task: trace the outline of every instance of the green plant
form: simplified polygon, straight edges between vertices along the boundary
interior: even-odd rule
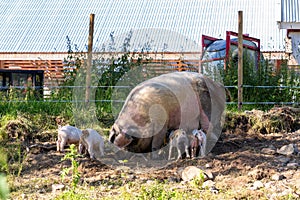
[[[81,157],[80,156],[77,152],[76,146],[73,144],[71,144],[70,147],[70,152],[67,153],[62,160],[62,161],[69,160],[71,161],[71,167],[67,168],[64,168],[61,175],[62,179],[63,182],[64,180],[66,175],[68,175],[71,171],[71,192],[75,192],[76,187],[79,182],[81,176],[80,175],[78,168],[79,165],[77,161],[76,160],[77,157]]]
[[[145,187],[146,186],[142,186],[139,195],[134,199],[155,199],[159,200],[168,199],[172,199],[176,196],[176,192],[174,191],[170,191],[165,188],[166,187],[165,184],[160,183],[156,182],[153,185]]]
[[[18,177],[20,176],[23,168],[23,159],[24,161],[23,157],[27,156],[25,155],[22,156],[22,151],[21,142],[18,142],[17,150],[18,160],[19,163],[18,164],[19,168],[18,166],[18,174],[17,172]]]
[[[6,176],[4,174],[0,173],[0,199],[3,199],[4,200],[8,198],[9,194],[9,188],[7,183]]]
[[[0,173],[3,172],[10,175],[17,176],[19,177],[20,176],[23,169],[23,162],[26,156],[26,153],[23,151],[22,144],[19,139],[14,142],[9,142],[5,144],[1,143],[0,143],[3,147],[0,151],[1,154],[0,159],[4,159],[1,161],[0,162]]]
[[[203,171],[199,171],[201,172],[197,175],[199,176],[194,177],[190,183],[195,187],[200,189],[200,187],[201,189],[204,182],[205,178],[204,172]]]
[[[5,173],[7,173],[8,171],[7,156],[3,149],[1,147],[0,150],[0,199],[7,199],[9,194],[9,188],[7,182],[6,176]],[[6,172],[4,173],[2,172]]]
[[[14,116],[10,114],[6,114],[1,116],[0,114],[1,118],[0,125],[0,141],[6,140],[8,136],[7,136],[6,132],[5,128],[6,130],[6,125],[10,120],[14,120],[16,116]]]
[[[154,71],[145,67],[151,59],[150,57],[144,54],[140,54],[130,53],[128,49],[132,35],[131,30],[126,36],[124,40],[123,45],[120,50],[122,53],[116,53],[117,49],[115,45],[113,34],[110,34],[110,42],[107,47],[103,46],[101,50],[93,55],[91,71],[91,84],[92,82],[91,94],[93,94],[95,99],[90,99],[95,101],[96,108],[91,107],[87,108],[85,103],[80,103],[85,97],[84,89],[86,82],[86,75],[85,56],[76,49],[78,48],[72,46],[69,38],[67,36],[68,50],[68,56],[65,60],[66,65],[65,78],[65,82],[59,90],[52,95],[53,98],[63,98],[67,100],[74,100],[74,110],[78,111],[76,115],[82,121],[87,118],[85,116],[81,116],[84,111],[91,108],[88,112],[95,113],[100,123],[110,126],[114,118],[113,113],[118,113],[122,106],[122,101],[124,101],[131,89],[139,83],[155,75]],[[74,88],[70,86],[75,86]]]
[[[6,172],[7,174],[8,170],[7,157],[7,155],[2,147],[0,149],[0,173]]]
[[[55,198],[55,200],[72,200],[70,199],[75,200],[86,200],[90,199],[85,195],[87,194],[79,194],[75,193],[72,191],[69,191],[65,192]]]
[[[298,77],[295,71],[289,69],[286,62],[281,62],[283,63],[280,68],[280,71],[275,71],[273,66],[268,64],[270,63],[266,60],[259,63],[258,67],[253,66],[253,62],[251,62],[250,58],[246,56],[243,61],[243,102],[255,102],[259,104],[249,105],[244,104],[243,107],[245,109],[249,109],[253,108],[265,110],[269,109],[275,105],[273,104],[268,104],[269,102],[273,103],[274,102],[278,104],[281,102],[295,102],[299,101],[299,89],[291,89],[294,87],[299,87],[300,81],[299,74]],[[231,94],[232,99],[233,103],[238,101],[237,96],[238,96],[237,85],[238,76],[237,72],[238,70],[238,66],[234,59],[230,59],[230,61],[227,66],[225,71],[223,68],[221,71],[221,75],[223,78],[223,82],[225,86],[236,86],[228,88]],[[228,106],[229,109],[233,106]]]
[[[124,53],[120,54],[113,53],[106,59],[102,54],[94,61],[94,65],[98,66],[98,70],[94,70],[93,73],[97,75],[99,78],[97,85],[98,87],[95,94],[97,110],[97,116],[99,121],[107,124],[111,123],[114,118],[113,113],[118,113],[122,107],[122,103],[119,101],[124,101],[131,90],[134,87],[139,83],[149,78],[154,76],[156,74],[151,70],[147,69],[146,64],[152,60],[144,54],[131,54],[128,50],[130,43],[132,32],[128,32],[130,33],[125,37],[122,49],[120,50]],[[110,44],[109,49],[115,49],[114,44],[114,38],[111,34],[111,40]]]

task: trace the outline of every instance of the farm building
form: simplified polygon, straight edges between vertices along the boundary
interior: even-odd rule
[[[287,31],[286,40],[286,47],[285,51],[289,58],[290,62],[289,64],[292,66],[299,66],[300,62],[300,1],[296,0],[282,0],[281,11],[281,18],[279,22],[278,23],[280,29],[283,29]]]
[[[277,23],[285,19],[281,14],[281,8],[289,2],[299,5],[298,0],[250,0],[246,1],[234,0],[174,0],[170,1],[158,0],[151,1],[145,0],[130,0],[118,1],[108,0],[96,1],[88,0],[84,1],[78,0],[69,1],[57,0],[52,1],[14,0],[2,0],[0,10],[0,68],[41,69],[45,71],[45,84],[54,84],[49,79],[62,78],[63,61],[68,55],[68,44],[79,51],[87,52],[89,25],[89,17],[91,13],[95,13],[93,48],[95,52],[107,52],[114,51],[118,52],[123,50],[126,39],[130,38],[126,47],[130,52],[149,52],[158,57],[155,59],[168,59],[172,61],[183,60],[199,60],[201,56],[201,35],[208,35],[216,38],[225,39],[227,31],[238,31],[238,11],[242,9],[244,22],[243,26],[244,33],[252,37],[260,39],[260,50],[266,58],[278,61],[289,58],[290,52],[286,52],[285,35],[292,32],[283,27],[279,29]]]

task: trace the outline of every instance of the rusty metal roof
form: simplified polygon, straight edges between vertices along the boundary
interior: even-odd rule
[[[132,32],[130,43],[130,51],[146,50],[155,51],[173,51],[177,52],[194,51],[200,51],[202,34],[224,39],[227,31],[238,31],[238,11],[243,10],[244,32],[261,40],[261,51],[276,51],[284,49],[285,30],[279,30],[277,25],[278,13],[274,12],[278,6],[278,2],[271,0],[177,0],[168,1],[164,0],[103,0],[99,1],[91,0],[74,0],[70,1],[58,0],[49,1],[45,0],[1,0],[0,9],[0,52],[67,52],[67,37],[81,50],[86,51],[87,47],[89,24],[89,17],[90,13],[95,13],[94,40],[94,47],[98,49],[107,49],[113,47],[117,50],[121,48],[126,35]]]

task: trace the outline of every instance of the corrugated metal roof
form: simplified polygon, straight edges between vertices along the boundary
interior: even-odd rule
[[[298,0],[281,0],[281,20],[278,22],[280,30],[281,29],[300,29],[300,1]]]
[[[201,41],[202,34],[225,39],[226,30],[238,32],[238,11],[243,10],[244,32],[260,39],[263,51],[284,49],[285,30],[279,30],[276,22],[277,14],[274,10],[276,6],[276,1],[272,0],[183,0],[174,0],[170,1],[162,0],[103,0],[99,1],[89,0],[74,0],[70,1],[58,0],[49,1],[45,0],[1,0],[0,9],[0,52],[67,52],[67,44],[66,35],[82,50],[86,51],[89,25],[89,17],[90,13],[95,13],[94,38],[94,47],[100,49],[104,47],[107,49],[111,40],[110,34],[113,33],[117,50],[122,44],[125,36],[132,29],[133,33],[130,43],[131,50],[139,51],[143,49],[171,51],[200,51]]]
[[[300,22],[300,4],[299,0],[281,0],[282,8],[281,22]]]

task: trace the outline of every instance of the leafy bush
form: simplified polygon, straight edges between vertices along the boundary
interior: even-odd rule
[[[300,87],[300,79],[294,70],[288,68],[287,63],[283,63],[280,68],[280,71],[275,71],[268,61],[260,62],[260,63],[257,69],[252,63],[254,62],[250,62],[246,56],[243,61],[243,102],[256,102],[257,104],[250,106],[246,106],[247,109],[253,107],[257,109],[269,109],[274,106],[272,102],[276,104],[280,105],[281,102],[289,102],[293,103],[299,102],[300,98],[300,93],[299,89],[293,89],[293,87]],[[238,65],[232,60],[228,65],[225,70],[220,70],[223,78],[223,82],[225,86],[237,86],[235,87],[228,88],[231,94],[232,100],[230,101],[237,102],[238,100],[238,92],[237,87],[238,83]]]

